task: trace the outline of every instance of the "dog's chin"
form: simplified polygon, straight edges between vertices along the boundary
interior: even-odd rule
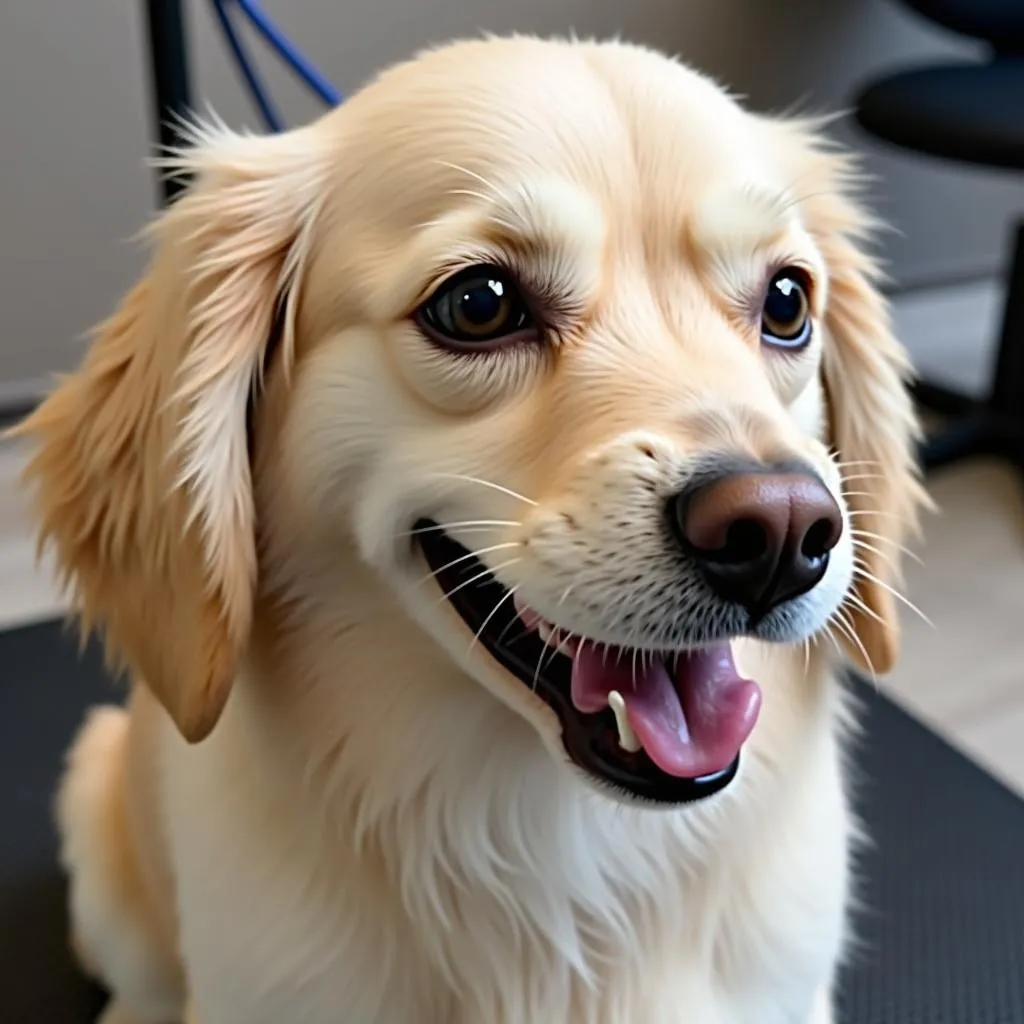
[[[575,637],[565,638],[519,602],[483,564],[433,522],[421,520],[414,531],[423,558],[468,632],[508,679],[508,685],[528,688],[527,702],[536,698],[549,708],[558,724],[560,745],[569,761],[598,789],[621,800],[674,807],[709,798],[726,788],[737,777],[742,747],[753,728],[760,706],[760,689],[736,671],[730,642],[662,653],[634,651]]]

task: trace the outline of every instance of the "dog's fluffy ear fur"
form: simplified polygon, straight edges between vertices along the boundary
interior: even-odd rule
[[[887,304],[878,287],[883,276],[875,259],[864,248],[876,225],[852,197],[860,184],[856,164],[850,157],[829,150],[819,138],[817,126],[806,126],[802,151],[809,165],[796,175],[808,194],[801,203],[806,225],[822,253],[828,272],[828,296],[824,327],[823,373],[831,442],[841,463],[857,561],[855,589],[844,610],[845,624],[837,630],[855,663],[877,675],[889,671],[898,656],[900,635],[897,597],[903,541],[917,529],[919,509],[927,503],[917,464],[918,425],[907,386],[911,370],[905,351],[893,334]]]
[[[243,136],[218,127],[196,129],[193,145],[170,161],[175,171],[192,176],[192,186],[151,228],[156,250],[148,272],[99,331],[80,369],[65,380],[18,430],[37,445],[25,477],[34,488],[41,524],[41,544],[51,543],[85,629],[102,628],[111,660],[135,672],[160,700],[188,741],[199,741],[212,730],[224,706],[250,626],[256,570],[255,529],[246,424],[247,405],[278,310],[283,316],[282,360],[290,357],[297,287],[322,186],[315,134],[308,129],[270,137]]]

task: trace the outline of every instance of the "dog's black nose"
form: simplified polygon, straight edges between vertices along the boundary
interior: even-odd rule
[[[829,554],[839,540],[843,524],[840,509],[826,486],[810,471],[767,467],[750,470],[733,470],[702,480],[669,499],[668,518],[673,534],[686,555],[695,563],[706,581],[720,597],[744,606],[755,621],[783,602],[807,592],[821,580],[828,566]]]

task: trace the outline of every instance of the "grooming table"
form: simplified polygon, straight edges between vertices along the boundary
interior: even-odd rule
[[[842,982],[842,1024],[1024,1024],[1024,803],[910,717],[867,687],[855,682],[866,706],[866,728],[855,758],[860,806],[875,843],[863,856],[858,948]],[[49,622],[0,634],[0,1020],[5,1024],[93,1024],[104,998],[77,973],[66,948],[64,885],[55,860],[56,847],[50,809],[62,754],[87,705],[117,698],[94,645],[79,658],[76,638],[58,623]]]

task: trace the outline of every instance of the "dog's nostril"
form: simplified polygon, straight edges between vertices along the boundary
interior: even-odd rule
[[[801,554],[808,559],[820,559],[827,555],[834,545],[834,537],[835,529],[834,524],[830,519],[822,518],[814,522],[807,531],[801,543]]]
[[[823,578],[829,563],[829,554],[838,542],[843,528],[841,512],[825,485],[810,471],[757,465],[752,469],[726,470],[717,476],[700,480],[671,499],[669,525],[678,544],[719,597],[746,607],[754,616],[761,616],[777,605],[807,592]]]
[[[723,563],[738,564],[757,561],[767,553],[771,545],[768,534],[763,524],[753,519],[737,519],[727,527],[725,544],[721,551],[716,554],[717,559]]]

